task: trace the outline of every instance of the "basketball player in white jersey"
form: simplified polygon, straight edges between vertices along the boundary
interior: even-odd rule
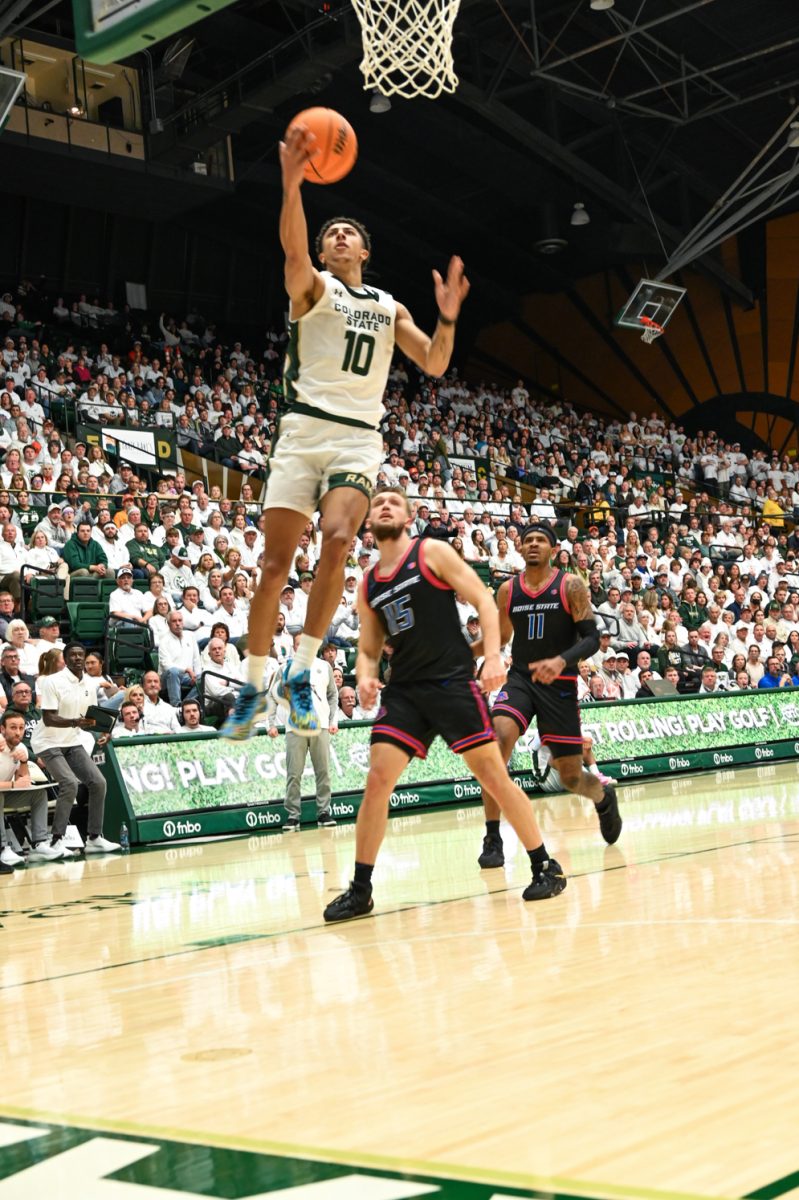
[[[250,607],[248,645],[248,682],[239,692],[236,708],[220,731],[229,738],[245,738],[266,706],[261,682],[278,613],[280,590],[285,584],[301,533],[317,508],[321,511],[322,549],[298,650],[282,681],[290,707],[289,726],[309,737],[319,732],[310,685],[310,667],[342,596],[344,567],[349,546],[367,514],[370,496],[382,458],[382,438],[378,430],[383,410],[382,401],[395,343],[424,372],[436,378],[446,373],[452,353],[456,320],[469,288],[461,259],[451,258],[445,280],[433,270],[434,290],[440,316],[431,338],[416,326],[408,310],[387,293],[363,284],[362,273],[371,251],[369,233],[355,220],[339,217],[325,223],[315,243],[322,271],[312,264],[301,192],[305,165],[315,152],[315,137],[304,125],[293,126],[280,148],[283,189],[280,236],[285,255],[285,282],[290,301],[290,336],[284,372],[285,414],[281,417],[270,457],[265,512],[265,551],[260,581]]]

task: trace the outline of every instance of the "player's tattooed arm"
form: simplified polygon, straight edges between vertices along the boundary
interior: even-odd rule
[[[565,580],[565,590],[572,617],[575,623],[581,620],[592,618],[592,611],[589,593],[583,581],[574,575],[566,575]]]

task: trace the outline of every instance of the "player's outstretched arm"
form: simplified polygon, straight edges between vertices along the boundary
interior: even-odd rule
[[[395,333],[397,345],[422,371],[436,378],[445,373],[449,365],[454,345],[455,328],[462,304],[468,293],[470,285],[464,273],[464,264],[458,256],[452,256],[445,281],[435,269],[433,275],[436,301],[439,309],[439,318],[432,338],[423,332],[415,323],[408,309],[402,304],[397,304],[397,319]]]
[[[476,609],[480,621],[485,659],[480,681],[486,693],[498,689],[505,681],[507,672],[500,656],[500,624],[499,615],[493,596],[470,566],[464,562],[447,543],[431,539],[423,539],[420,545],[420,555],[424,555],[424,564],[440,579],[451,587]]]
[[[536,682],[549,684],[559,677],[567,666],[573,666],[595,653],[599,646],[599,635],[591,605],[589,593],[583,582],[577,576],[566,576],[565,589],[571,615],[578,632],[578,640],[562,653],[551,658],[540,660],[530,665],[531,676]]]
[[[321,278],[314,268],[309,253],[307,224],[302,204],[301,191],[305,166],[316,149],[316,137],[304,126],[298,125],[288,131],[285,142],[280,142],[280,157],[283,186],[283,200],[280,217],[279,232],[285,256],[284,276],[286,289],[291,301],[291,317],[296,318],[308,311],[319,297],[323,286]]]
[[[355,670],[359,701],[362,707],[372,708],[376,702],[380,688],[379,677],[379,661],[385,641],[385,632],[379,620],[369,605],[365,595],[365,587],[361,586],[357,603],[360,626],[360,633]]]

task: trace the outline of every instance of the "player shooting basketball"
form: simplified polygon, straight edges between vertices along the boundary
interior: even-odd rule
[[[434,290],[440,316],[431,338],[416,326],[408,310],[388,293],[363,284],[362,273],[371,253],[370,235],[359,222],[341,216],[325,222],[315,242],[321,271],[311,261],[301,190],[306,164],[315,152],[315,137],[304,125],[293,125],[280,148],[283,188],[280,236],[285,255],[285,282],[290,301],[290,335],[284,371],[285,408],[272,446],[265,507],[265,550],[261,577],[250,608],[248,679],[222,732],[231,739],[248,737],[255,719],[264,711],[263,672],[278,614],[280,590],[285,584],[301,533],[317,508],[321,511],[322,550],[298,650],[282,681],[290,706],[289,725],[298,732],[313,736],[319,731],[310,688],[310,668],[342,595],[347,551],[368,510],[370,496],[382,458],[383,445],[379,427],[383,397],[395,344],[424,372],[437,378],[446,372],[453,348],[455,325],[469,286],[460,257],[451,258],[445,280],[433,270]]]

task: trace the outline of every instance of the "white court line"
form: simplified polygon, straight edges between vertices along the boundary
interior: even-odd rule
[[[777,918],[760,918],[743,916],[726,918],[711,917],[695,918],[625,920],[602,922],[582,922],[576,928],[566,922],[560,923],[535,924],[535,932],[552,931],[601,930],[652,927],[683,927],[689,925],[799,927],[799,917]],[[453,931],[408,938],[390,937],[391,944],[407,946],[476,938],[484,939],[484,931]],[[166,987],[173,983],[219,974],[219,969],[212,969],[182,974],[164,979],[111,989],[113,994],[123,994],[158,987]],[[350,945],[348,949],[360,952],[376,948],[385,948],[387,939],[377,939],[373,941]],[[492,937],[511,936],[530,932],[529,924],[493,931]],[[332,946],[322,953],[309,952],[292,955],[294,961],[305,961],[326,956],[336,946]],[[322,927],[311,927],[306,930],[289,932],[332,937]],[[251,963],[227,965],[224,973],[251,968]],[[257,939],[252,940],[245,945],[252,945]],[[230,949],[224,945],[218,949]],[[382,915],[390,916],[390,911]]]

